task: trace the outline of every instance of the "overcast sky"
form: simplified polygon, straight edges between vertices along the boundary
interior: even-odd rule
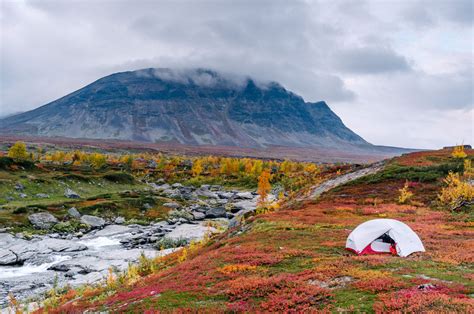
[[[277,81],[309,101],[325,100],[350,128],[374,144],[422,148],[433,148],[456,143],[472,143],[474,118],[473,97],[473,0],[387,1],[279,1],[275,0],[229,1],[126,1],[120,0],[42,1],[0,0],[0,58],[0,115],[29,110],[61,97],[101,77],[115,72],[150,67],[202,67],[252,76],[258,79]]]

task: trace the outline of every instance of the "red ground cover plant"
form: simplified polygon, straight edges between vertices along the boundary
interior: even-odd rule
[[[355,282],[353,286],[360,290],[372,292],[374,293],[390,291],[393,290],[407,287],[408,285],[407,283],[402,281],[402,280],[390,277],[384,278],[377,278]]]
[[[329,290],[313,285],[302,279],[308,276],[297,277],[299,275],[276,275],[278,276],[267,277],[253,276],[244,279],[240,278],[223,283],[222,286],[227,288],[225,292],[229,297],[231,302],[227,305],[230,310],[248,311],[258,305],[258,307],[265,310],[289,312],[313,309],[320,309],[326,307],[330,304],[332,295]],[[265,301],[259,303],[258,299],[264,299]]]
[[[268,295],[267,301],[261,302],[260,307],[264,310],[289,313],[319,309],[324,309],[329,312],[331,299],[331,294],[329,290],[318,287],[314,285],[304,284],[299,284],[296,286],[285,287]]]
[[[447,294],[445,289],[433,288],[432,289],[420,290],[419,287],[413,287],[395,292],[379,295],[379,301],[375,302],[373,308],[376,313],[399,312],[408,313],[420,313],[424,312],[437,313],[472,313],[474,310],[474,300],[464,295],[457,294],[453,295]]]

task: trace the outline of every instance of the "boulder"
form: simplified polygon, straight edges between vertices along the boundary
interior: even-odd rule
[[[68,209],[68,215],[71,217],[76,218],[80,218],[81,216],[81,215],[78,210],[74,207],[72,207]]]
[[[206,210],[205,217],[208,218],[225,218],[227,217],[227,213],[225,209],[226,208],[220,207],[214,207],[216,208],[212,208],[207,211]]]
[[[80,195],[76,193],[76,192],[69,188],[66,188],[65,193],[64,191],[64,196],[68,198],[75,199],[81,198],[80,197]]]
[[[179,208],[181,206],[177,203],[173,202],[167,202],[169,203],[164,203],[163,206],[168,208],[175,209]]]
[[[235,199],[241,199],[246,200],[253,199],[254,197],[254,195],[250,192],[240,192],[235,194]]]
[[[147,168],[157,168],[158,166],[157,162],[154,160],[150,160],[148,163]]]
[[[42,213],[37,213],[29,215],[28,218],[30,222],[35,228],[42,229],[48,229],[55,225],[59,221],[54,216],[49,213],[45,212],[40,212]]]
[[[229,199],[233,197],[234,195],[235,194],[231,192],[227,192],[219,191],[221,192],[217,192],[218,197],[222,199]]]
[[[202,224],[181,224],[173,230],[165,235],[164,238],[175,241],[181,240],[185,240],[188,242],[192,240],[198,240],[203,238],[209,232],[215,232],[214,228],[210,228]]]
[[[199,196],[207,198],[215,199],[219,198],[217,194],[214,192],[207,190],[202,190],[200,189],[196,191],[196,194]]]
[[[105,220],[99,217],[90,215],[83,215],[81,218],[81,222],[90,226],[93,228],[100,228],[104,226],[105,224]]]
[[[87,246],[81,243],[78,243],[74,241],[60,239],[46,238],[31,245],[31,248],[35,248],[39,252],[43,251],[46,252],[50,250],[53,252],[74,252],[86,250]]]
[[[165,183],[166,184],[158,185],[154,183],[151,183],[150,186],[154,189],[158,191],[162,191],[170,189],[170,185]]]
[[[257,203],[256,205],[256,201],[252,200],[241,200],[243,201],[235,202],[232,207],[239,208],[239,212],[241,210],[248,211],[255,210]]]
[[[16,254],[9,250],[0,248],[0,265],[13,265],[19,263],[18,258]]]
[[[16,183],[15,188],[15,190],[19,191],[23,191],[25,187],[21,183],[17,182],[19,183]]]
[[[125,223],[125,218],[120,216],[116,218],[115,219],[114,221],[116,224],[120,224],[118,225]]]
[[[192,212],[192,214],[195,220],[202,220],[207,216],[204,213],[195,211],[196,212]]]
[[[208,188],[212,191],[217,191],[222,190],[222,186],[220,185],[212,185]]]

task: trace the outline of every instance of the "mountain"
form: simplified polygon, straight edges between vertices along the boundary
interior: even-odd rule
[[[113,74],[100,79],[85,87],[39,108],[0,120],[0,133],[6,134],[99,139],[117,139],[150,142],[170,142],[192,145],[218,145],[248,147],[282,146],[335,148],[356,147],[369,149],[373,146],[349,129],[324,101],[312,103],[289,91],[276,82],[262,83],[252,79],[222,74],[204,69],[181,70],[161,69],[145,69]]]

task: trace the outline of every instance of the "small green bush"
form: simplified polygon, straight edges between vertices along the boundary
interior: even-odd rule
[[[87,229],[90,227],[86,225],[77,220],[71,220],[64,222],[60,222],[53,226],[53,231],[61,233],[69,233],[76,232],[81,229]]]

